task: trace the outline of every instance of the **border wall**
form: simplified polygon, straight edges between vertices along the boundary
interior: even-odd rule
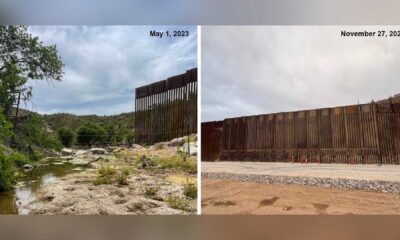
[[[328,108],[292,112],[276,113],[226,119],[222,121],[202,123],[202,161],[253,161],[278,162],[327,163],[370,164],[400,164],[400,103],[394,103],[387,100],[379,103],[375,103]]]
[[[197,67],[183,74],[177,75],[164,80],[140,87],[135,89],[135,124],[136,142],[150,144],[163,141],[167,141],[177,137],[181,137],[193,133],[197,133]]]

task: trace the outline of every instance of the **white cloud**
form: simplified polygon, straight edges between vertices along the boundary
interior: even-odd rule
[[[374,27],[316,26],[311,27],[299,26],[204,26],[202,30],[203,45],[202,50],[202,120],[206,121],[222,119],[228,117],[316,108],[368,102],[374,99],[381,99],[400,92],[400,71],[398,67],[400,62],[400,44],[398,38],[368,38],[364,37],[352,38],[340,37],[340,30],[355,31],[393,29],[389,27]]]
[[[49,85],[44,81],[37,81],[30,83],[34,87],[33,96],[33,101],[38,112],[44,113],[67,112],[79,114],[115,114],[134,110],[134,89],[142,85],[161,80],[174,75],[182,73],[189,69],[197,66],[197,51],[196,26],[190,26],[185,27],[179,26],[31,26],[28,30],[46,44],[56,44],[60,55],[65,65],[64,70],[65,74],[62,82]],[[192,33],[190,38],[160,38],[149,37],[149,30],[171,30],[186,28]]]

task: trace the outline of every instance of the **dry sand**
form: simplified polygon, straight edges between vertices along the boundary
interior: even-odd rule
[[[221,179],[202,179],[202,214],[400,214],[400,195],[391,193],[366,192],[366,191],[304,186],[298,185],[279,185],[260,183],[230,181]]]

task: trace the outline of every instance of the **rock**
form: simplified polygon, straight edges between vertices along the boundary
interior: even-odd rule
[[[114,150],[111,152],[116,153],[127,150],[126,148],[118,148]]]
[[[63,148],[61,151],[62,156],[70,156],[74,154],[74,151],[70,149],[66,148]]]
[[[190,156],[196,156],[197,154],[197,145],[194,143],[190,143],[190,145],[188,144],[189,143],[184,143],[182,147],[182,151],[187,152],[189,151],[188,145],[189,146],[190,146],[190,152]]]
[[[75,154],[76,155],[83,155],[88,154],[88,151],[86,150],[77,150]]]
[[[59,158],[62,160],[65,161],[73,160],[73,157],[71,156],[64,156]]]
[[[106,154],[106,150],[103,148],[92,148],[88,151],[91,152],[93,154],[97,154],[102,155]]]
[[[34,167],[34,166],[30,164],[26,164],[21,167],[26,171],[31,171]]]
[[[184,137],[180,137],[182,138],[176,138],[170,141],[171,146],[177,147],[175,146],[181,146],[186,142],[186,138]]]
[[[155,144],[150,148],[156,150],[165,149],[169,147],[170,145],[170,143],[168,142],[160,142]]]
[[[137,144],[133,144],[131,147],[132,149],[141,150],[145,149],[146,148],[142,146]]]
[[[45,155],[51,157],[55,157],[59,156],[59,153],[57,151],[50,149],[51,150],[45,149],[44,151]]]

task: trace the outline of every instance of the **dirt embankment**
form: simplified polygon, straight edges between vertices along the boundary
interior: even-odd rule
[[[400,195],[392,193],[369,192],[369,191],[306,186],[296,185],[289,185],[271,184],[248,182],[241,182],[222,179],[212,179],[202,178],[202,214],[400,214]]]
[[[196,159],[195,155],[184,160],[177,147],[166,143],[145,148],[138,146],[128,149],[115,149],[101,156],[94,156],[80,152],[64,159],[67,161],[78,164],[86,164],[90,162],[91,167],[80,172],[67,175],[42,188],[37,191],[37,200],[30,205],[31,214],[56,214],[91,215],[96,214],[113,215],[136,214],[194,214],[196,210],[196,198],[188,196],[186,189],[189,183],[196,184]]]

